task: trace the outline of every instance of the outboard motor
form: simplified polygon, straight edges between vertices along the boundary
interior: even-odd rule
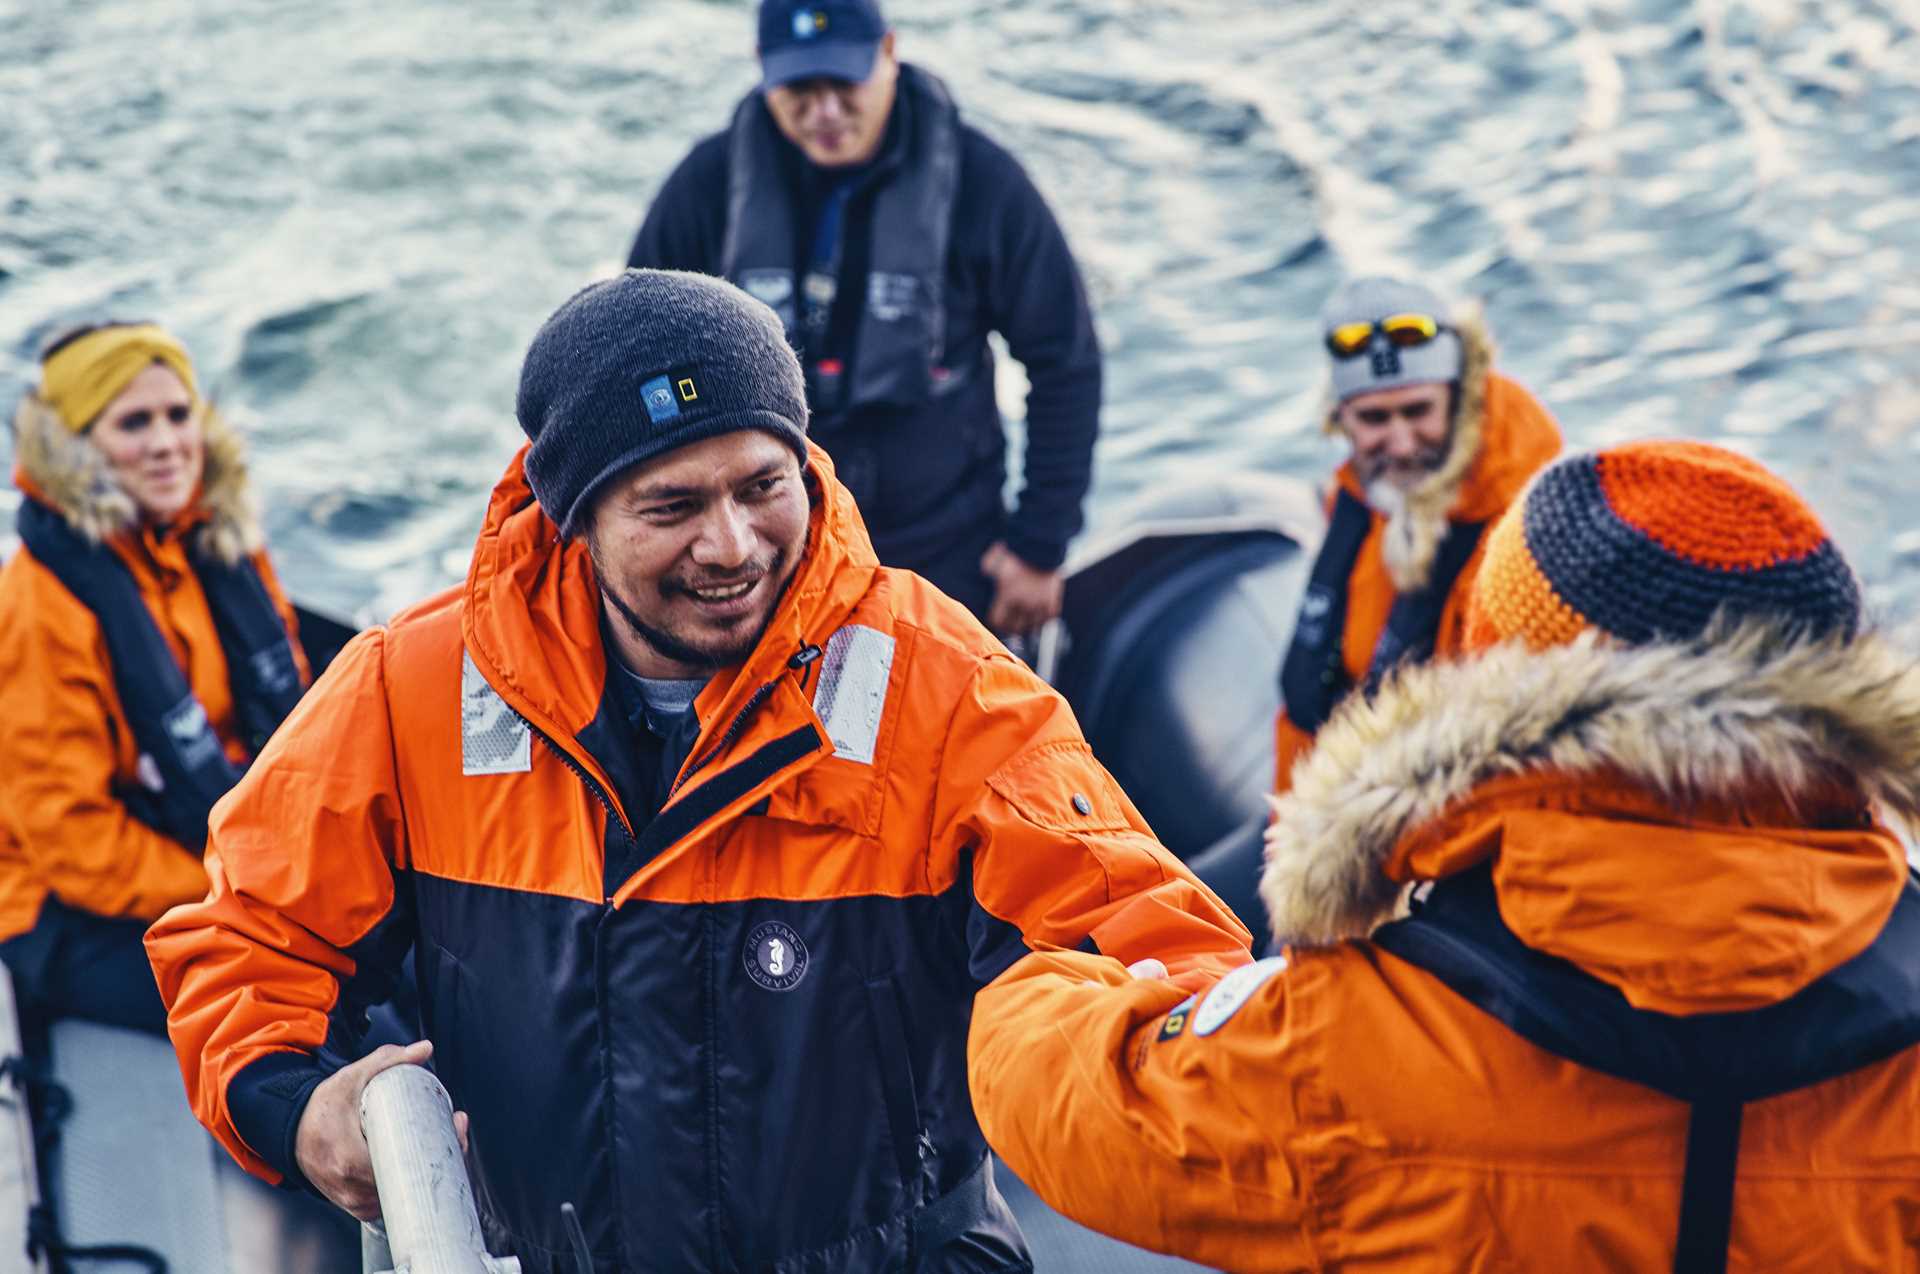
[[[1042,643],[1039,669],[1070,702],[1095,753],[1143,813],[1160,839],[1228,903],[1257,936],[1266,928],[1255,888],[1274,769],[1274,722],[1279,704],[1278,673],[1325,520],[1320,505],[1305,482],[1278,476],[1253,474],[1156,492],[1120,513],[1115,533],[1092,544],[1071,563],[1061,622]]]

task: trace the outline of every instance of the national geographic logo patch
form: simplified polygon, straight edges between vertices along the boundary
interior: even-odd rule
[[[1164,1022],[1157,1036],[1158,1041],[1164,1042],[1175,1038],[1185,1032],[1198,997],[1194,995],[1189,997],[1170,1012]]]
[[[807,948],[797,933],[783,922],[769,921],[756,926],[749,934],[744,953],[745,968],[752,980],[768,991],[783,992],[793,990],[805,976],[809,962]]]
[[[677,419],[681,415],[682,409],[698,402],[700,397],[699,388],[694,375],[683,372],[674,372],[654,376],[644,381],[639,388],[642,402],[651,423],[658,425]]]

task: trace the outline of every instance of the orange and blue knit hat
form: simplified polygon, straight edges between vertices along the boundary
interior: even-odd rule
[[[1706,443],[1648,440],[1565,458],[1541,472],[1491,531],[1468,605],[1466,644],[1476,649],[1519,637],[1536,649],[1564,643],[1591,626],[1630,643],[1696,638],[1715,620],[1770,617],[1809,636],[1855,635],[1863,606],[1854,575],[1814,513],[1783,479],[1751,459]]]

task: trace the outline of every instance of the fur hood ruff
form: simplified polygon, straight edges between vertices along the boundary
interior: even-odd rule
[[[1453,325],[1462,344],[1463,367],[1458,386],[1459,400],[1448,451],[1439,468],[1408,495],[1403,505],[1390,513],[1382,544],[1383,558],[1397,590],[1406,594],[1426,585],[1435,557],[1448,529],[1448,517],[1485,445],[1488,382],[1496,350],[1480,308],[1464,302]],[[1323,409],[1323,429],[1332,435],[1342,433],[1336,419],[1339,403],[1329,385]]]
[[[136,530],[140,517],[132,499],[111,476],[104,456],[84,435],[68,429],[55,410],[34,392],[24,395],[13,419],[18,470],[73,528],[91,542],[99,544]],[[198,504],[206,519],[189,533],[198,547],[230,565],[262,548],[263,537],[251,494],[242,438],[219,411],[204,399],[199,401],[204,439],[204,467]]]
[[[1392,911],[1401,885],[1386,874],[1396,844],[1493,778],[1530,773],[1622,778],[1683,810],[1690,802],[1774,790],[1791,805],[1845,783],[1909,829],[1920,820],[1920,659],[1877,634],[1812,642],[1790,638],[1775,626],[1749,623],[1684,643],[1624,647],[1590,631],[1569,645],[1535,652],[1513,643],[1465,660],[1406,669],[1371,698],[1352,696],[1322,729],[1286,796],[1275,799],[1260,890],[1279,940],[1318,945],[1367,934]]]

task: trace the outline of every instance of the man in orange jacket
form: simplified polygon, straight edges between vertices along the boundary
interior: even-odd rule
[[[1283,708],[1276,722],[1276,787],[1285,792],[1292,768],[1335,707],[1353,688],[1375,686],[1392,667],[1458,649],[1468,588],[1479,563],[1484,532],[1561,446],[1560,432],[1548,411],[1519,383],[1493,370],[1493,342],[1476,312],[1447,306],[1433,290],[1413,280],[1367,276],[1350,281],[1331,295],[1321,316],[1332,390],[1325,428],[1346,438],[1352,453],[1338,472],[1328,506],[1329,528],[1316,559],[1280,676]]]
[[[411,944],[435,1069],[467,1116],[482,1210],[529,1272],[575,1268],[562,1204],[576,1207],[598,1270],[1019,1270],[1031,1263],[992,1176],[965,1086],[964,1041],[974,991],[1030,949],[1094,949],[1131,962],[1153,956],[1196,986],[1249,959],[1246,929],[1160,845],[1088,749],[1066,705],[958,606],[912,574],[880,567],[826,456],[808,445],[802,373],[770,309],[705,276],[635,270],[580,292],[541,328],[523,366],[517,415],[531,440],[497,485],[465,583],[350,644],[213,821],[208,900],[164,916],[148,939],[195,1111],[244,1166],[268,1179],[301,1178],[359,1216],[378,1210],[354,1106],[371,1072],[428,1051],[389,1049],[330,1075],[317,1051],[345,1045]]]
[[[1881,818],[1920,815],[1920,664],[1859,627],[1861,602],[1852,575],[1815,517],[1783,481],[1754,462],[1702,443],[1639,443],[1565,460],[1546,470],[1492,532],[1469,606],[1471,660],[1408,671],[1328,723],[1269,827],[1263,895],[1286,953],[1236,971],[1202,994],[1130,979],[1115,961],[1070,952],[1029,956],[978,998],[970,1055],[976,1108],[991,1143],[1046,1200],[1089,1225],[1229,1270],[1877,1271],[1913,1267],[1920,1250],[1920,900],[1900,840]]]

